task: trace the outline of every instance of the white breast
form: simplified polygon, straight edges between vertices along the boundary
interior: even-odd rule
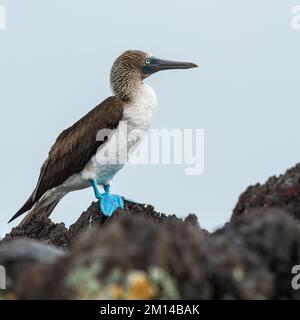
[[[76,184],[79,182],[87,186],[89,185],[88,180],[96,178],[99,184],[103,184],[108,183],[119,170],[124,166],[127,155],[130,155],[140,143],[146,135],[151,123],[157,103],[157,101],[155,93],[151,87],[143,83],[143,85],[138,96],[131,102],[127,104],[124,108],[123,118],[118,127],[111,136],[108,141],[98,149],[96,155],[92,157],[83,170],[76,176]],[[118,159],[116,164],[116,156],[109,158],[110,153],[111,155],[118,154]],[[115,149],[118,152],[110,152]],[[121,158],[121,163],[118,162]]]
[[[122,121],[126,121],[128,133],[127,141],[128,143],[127,151],[132,152],[142,140],[145,136],[151,124],[152,119],[154,114],[157,103],[157,101],[155,93],[151,87],[144,84],[140,93],[135,100],[126,106],[125,107]]]

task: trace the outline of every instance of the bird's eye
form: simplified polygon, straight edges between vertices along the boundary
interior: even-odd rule
[[[151,61],[150,58],[148,58],[145,60],[145,64],[148,65],[149,65]]]

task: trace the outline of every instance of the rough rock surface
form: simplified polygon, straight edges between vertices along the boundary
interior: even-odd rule
[[[116,217],[129,215],[131,217],[140,216],[138,217],[144,216],[158,223],[163,223],[173,221],[183,221],[174,215],[167,215],[155,211],[153,206],[141,204],[134,204],[126,201],[124,210],[118,210],[112,217],[108,218],[103,215],[99,215],[98,202],[93,202],[87,210],[83,212],[77,221],[67,229],[63,223],[54,223],[49,218],[42,215],[35,216],[25,223],[13,228],[11,232],[5,236],[2,242],[22,237],[38,240],[44,243],[52,244],[60,247],[67,248],[71,247],[72,244],[82,232],[93,227],[101,228],[106,224],[115,219]],[[198,224],[197,217],[191,213],[185,220],[189,223],[197,225]]]
[[[216,232],[210,234],[199,226],[195,215],[190,215],[185,219],[165,215],[157,212],[150,206],[127,203],[125,209],[118,212],[108,219],[98,214],[98,204],[93,203],[68,230],[63,224],[54,224],[50,219],[43,217],[34,218],[26,224],[13,229],[0,244],[0,263],[6,267],[8,276],[8,290],[1,294],[3,299],[132,299],[141,298],[156,299],[160,298],[175,299],[300,299],[300,290],[294,290],[291,285],[293,266],[300,264],[300,242],[299,201],[300,166],[298,165],[283,176],[270,178],[264,185],[258,185],[249,188],[240,198],[230,222]]]
[[[238,202],[233,211],[232,220],[254,208],[269,207],[275,207],[283,209],[297,219],[300,220],[300,164],[297,165],[278,177],[274,176],[270,177],[266,183],[262,185],[260,183],[253,186],[249,186],[245,192],[241,194]]]

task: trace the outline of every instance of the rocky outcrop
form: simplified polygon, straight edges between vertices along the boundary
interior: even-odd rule
[[[231,221],[222,228],[211,234],[200,226],[195,215],[189,215],[186,220],[156,212],[152,206],[133,204],[127,202],[124,210],[120,210],[108,219],[98,213],[98,206],[95,202],[81,215],[75,224],[67,228],[62,224],[55,224],[43,216],[37,217],[14,229],[0,244],[0,264],[5,266],[8,274],[8,290],[1,292],[4,299],[177,299],[300,299],[300,290],[293,289],[291,283],[293,266],[300,264],[300,251],[299,196],[300,166],[298,165],[282,176],[270,178],[265,184],[250,187],[241,196],[235,208]]]

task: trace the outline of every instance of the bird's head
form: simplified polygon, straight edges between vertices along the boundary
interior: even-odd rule
[[[112,90],[114,94],[124,99],[129,99],[134,96],[144,79],[158,71],[176,69],[187,69],[197,67],[196,64],[188,62],[182,62],[159,59],[145,52],[136,50],[128,50],[121,54],[115,61],[112,67],[110,79]]]

